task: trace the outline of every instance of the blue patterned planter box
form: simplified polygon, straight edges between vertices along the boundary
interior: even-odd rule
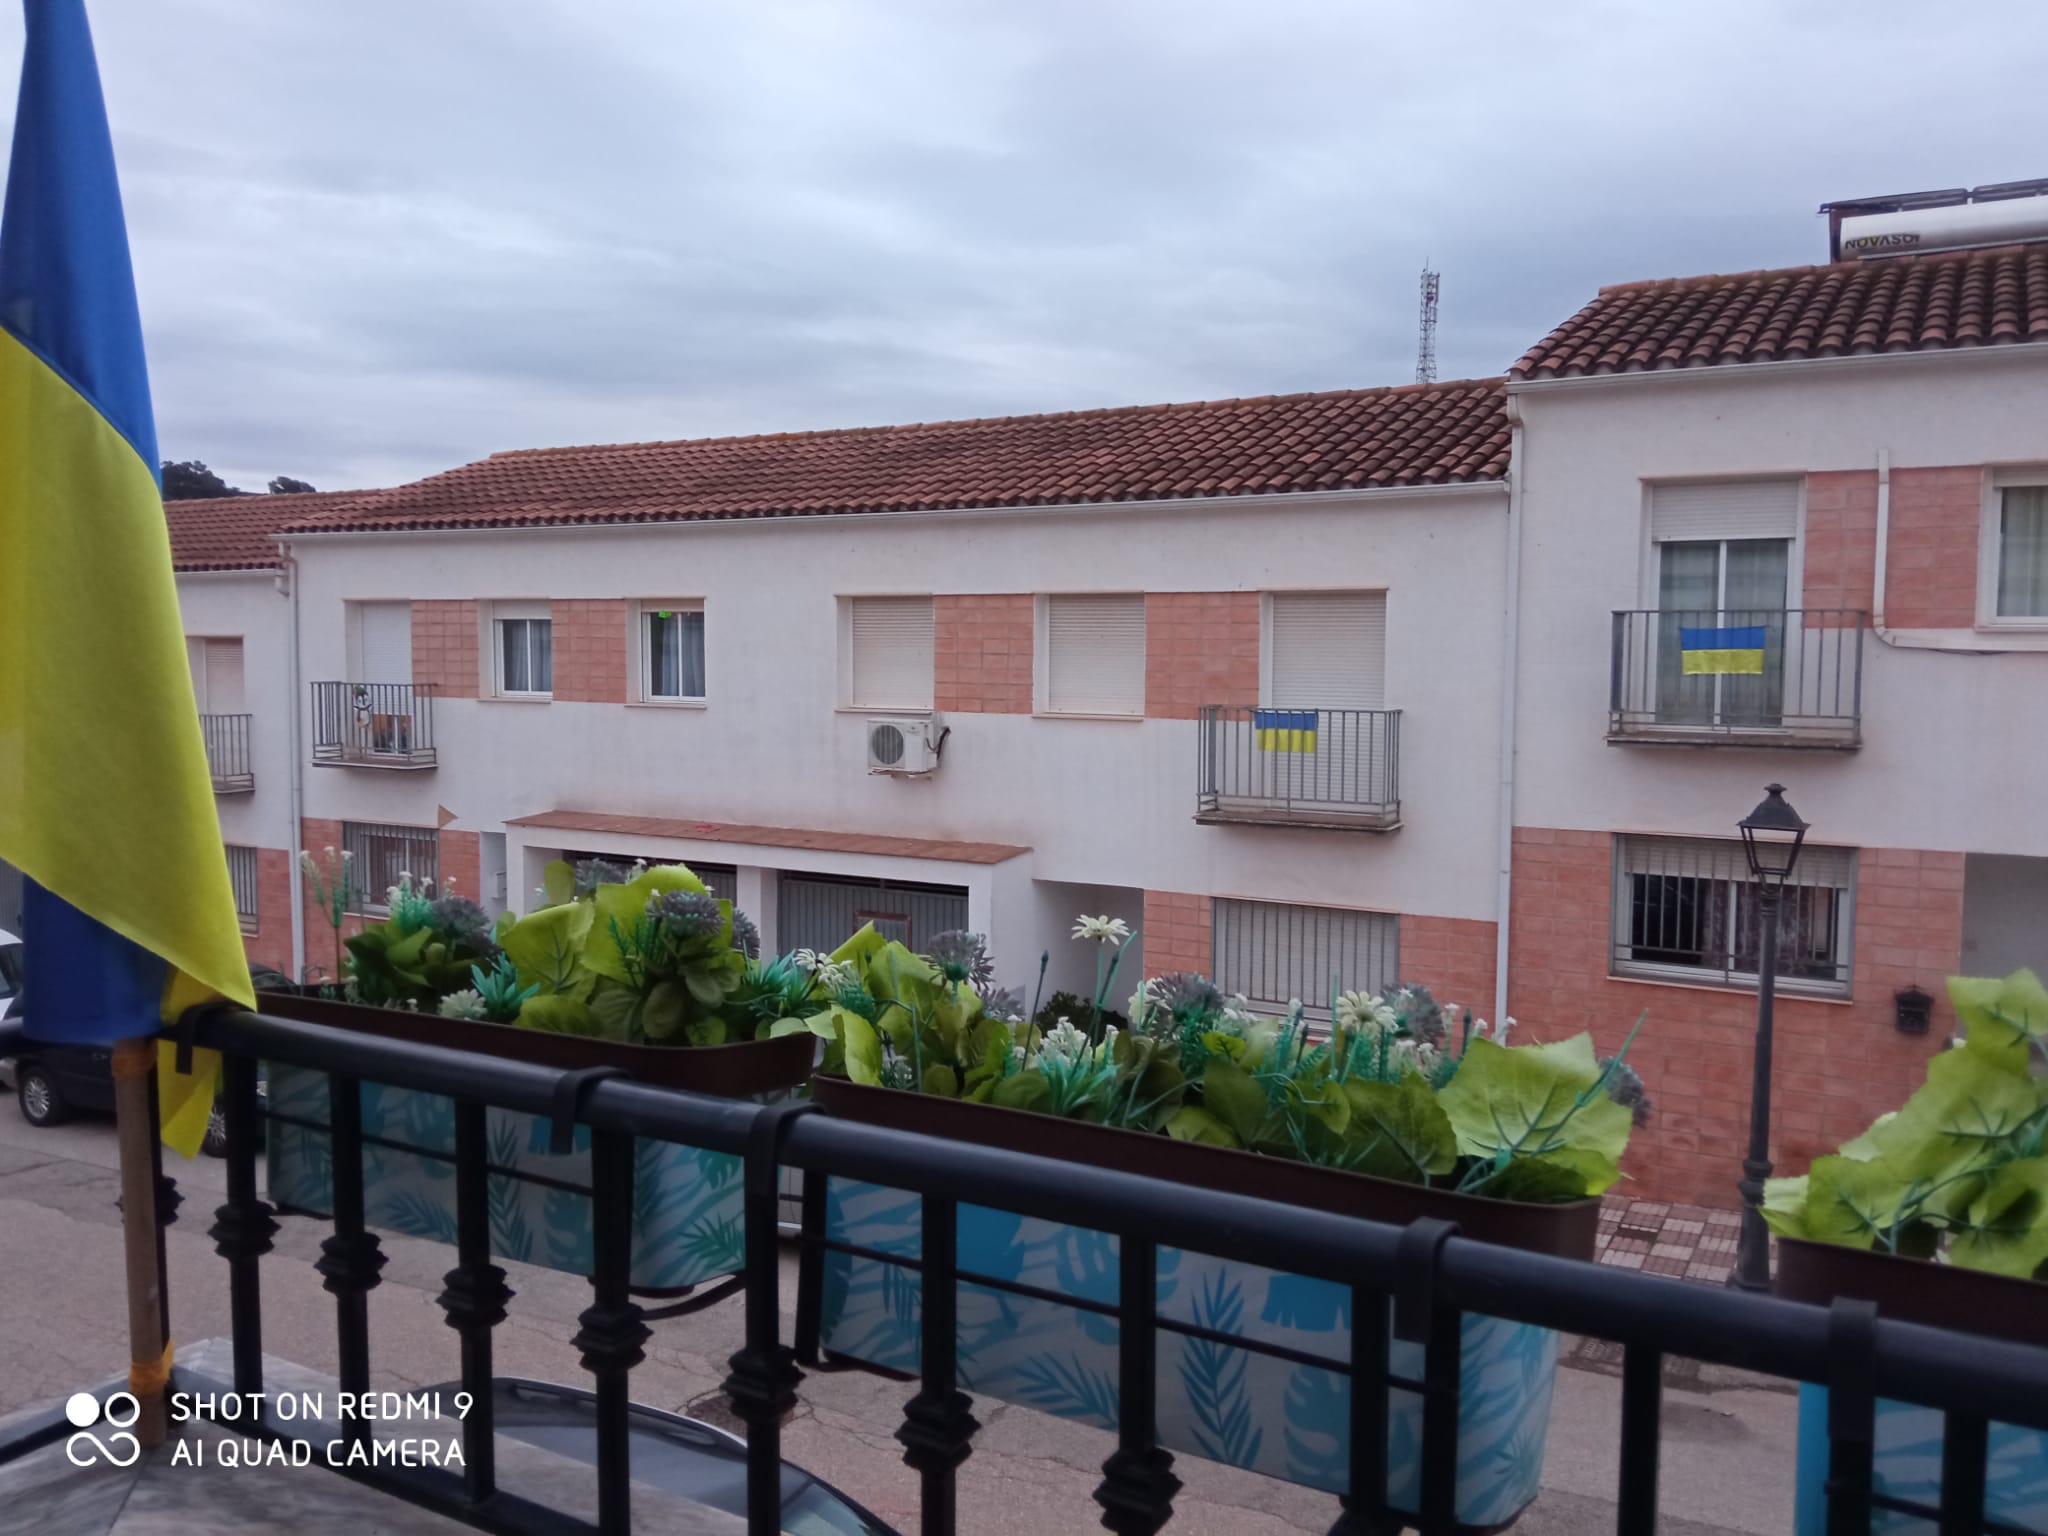
[[[812,1095],[832,1114],[1018,1152],[1055,1157],[1393,1223],[1431,1214],[1458,1221],[1475,1237],[1571,1256],[1591,1257],[1598,1202],[1541,1208],[1459,1196],[1230,1151],[1006,1110],[814,1078]],[[1157,1336],[1157,1427],[1167,1448],[1340,1494],[1348,1485],[1349,1374],[1161,1330]],[[1514,1520],[1538,1492],[1559,1347],[1554,1331],[1469,1315],[1463,1320],[1457,1518],[1462,1527],[1497,1530]],[[1112,1429],[1116,1428],[1119,1362],[1117,1321],[1069,1306],[964,1283],[958,1287],[959,1371],[962,1389]],[[1352,1324],[1350,1287],[1197,1252],[1160,1249],[1156,1304],[1160,1316],[1256,1342],[1348,1363]],[[1115,1304],[1119,1277],[1117,1237],[1074,1226],[963,1204],[958,1212],[957,1268],[1083,1300]],[[817,1267],[819,1344],[835,1355],[906,1374],[920,1367],[920,1279],[916,1271],[827,1249]],[[921,1255],[921,1199],[915,1194],[834,1177],[827,1182],[823,1225],[826,1238],[912,1259]],[[1421,1400],[1411,1392],[1389,1389],[1388,1496],[1395,1509],[1419,1508]],[[1389,1351],[1392,1374],[1420,1379],[1423,1346],[1394,1339]]]
[[[741,1164],[737,1157],[642,1138],[636,1144],[631,1284],[642,1290],[670,1290],[697,1285],[743,1268]],[[560,1157],[549,1153],[549,1121],[493,1108],[489,1113],[489,1210],[493,1252],[501,1257],[588,1276],[592,1267],[589,1130],[578,1126],[574,1150]],[[453,1100],[440,1096],[366,1082],[362,1085],[366,1221],[369,1226],[452,1244],[456,1239]],[[267,1103],[272,1114],[315,1123],[321,1130],[273,1119],[266,1134],[270,1198],[276,1204],[324,1215],[332,1210],[328,1077],[325,1073],[271,1064]],[[368,1137],[400,1142],[405,1149],[374,1144]]]
[[[1943,1416],[1938,1410],[1880,1399],[1875,1414],[1874,1481],[1877,1492],[1937,1507],[1941,1488]],[[2020,1530],[2048,1535],[2048,1433],[1993,1423],[1989,1431],[1985,1514]],[[1827,1389],[1807,1383],[1800,1388],[1796,1536],[1826,1536],[1826,1486],[1829,1458]],[[1911,1515],[1876,1510],[1871,1521],[1872,1536],[1934,1536],[1935,1524]]]
[[[1158,1335],[1158,1430],[1167,1448],[1341,1494],[1347,1486],[1348,1382],[1343,1374],[1162,1331]],[[1469,1315],[1464,1321],[1457,1515],[1461,1525],[1496,1528],[1512,1520],[1538,1493],[1557,1358],[1557,1335],[1549,1330]],[[1118,1322],[1072,1308],[962,1283],[959,1289],[959,1369],[963,1389],[1114,1430],[1118,1403]],[[1349,1359],[1351,1319],[1349,1287],[1189,1251],[1159,1250],[1157,1305],[1161,1316],[1337,1359]],[[1118,1240],[1113,1235],[973,1206],[960,1207],[957,1264],[964,1269],[1112,1305],[1117,1300]],[[826,1351],[906,1374],[919,1368],[920,1277],[880,1261],[827,1251],[823,1267],[821,1342]],[[913,1259],[920,1254],[920,1199],[916,1195],[836,1178],[828,1181],[826,1236]],[[1390,1393],[1389,1496],[1396,1508],[1413,1512],[1419,1505],[1421,1399],[1399,1389]],[[1423,1347],[1396,1340],[1389,1356],[1394,1373],[1420,1378]]]

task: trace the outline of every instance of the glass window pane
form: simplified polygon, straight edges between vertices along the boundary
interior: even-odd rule
[[[678,697],[678,642],[679,626],[677,616],[672,610],[646,613],[648,683],[647,688],[649,698],[670,699]]]
[[[527,620],[501,620],[500,625],[501,657],[501,690],[507,692],[522,692],[531,691],[525,628]]]
[[[526,620],[531,639],[531,691],[548,694],[552,688],[552,665],[551,620]]]
[[[2001,539],[1997,613],[2004,617],[2048,617],[2048,487],[2013,487],[2001,491]]]
[[[681,613],[677,616],[680,628],[679,643],[679,684],[681,696],[696,699],[706,697],[706,679],[704,645],[704,613],[699,611]]]

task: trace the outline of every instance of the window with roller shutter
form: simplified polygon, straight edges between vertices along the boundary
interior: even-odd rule
[[[1091,715],[1142,716],[1145,705],[1145,601],[1142,594],[1050,594],[1043,599],[1044,667],[1039,670],[1044,680],[1039,707],[1047,712]]]
[[[935,665],[933,602],[929,596],[915,597],[852,597],[844,600],[846,646],[844,699],[849,708],[920,711],[933,708]]]
[[[1376,710],[1385,708],[1386,593],[1382,592],[1275,593],[1270,596],[1268,662],[1265,681],[1266,703],[1277,709]]]

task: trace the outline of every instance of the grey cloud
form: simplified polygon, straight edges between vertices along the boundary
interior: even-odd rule
[[[1907,0],[1646,5],[1616,0],[1533,7],[1460,0],[1423,7],[1302,0],[1060,0],[981,8],[943,0],[866,0],[735,6],[673,0],[279,4],[272,0],[95,0],[94,17],[123,171],[165,453],[207,461],[246,487],[283,471],[329,486],[389,483],[506,447],[825,426],[1400,382],[1412,374],[1417,269],[1426,255],[1444,271],[1442,375],[1493,374],[1606,282],[1820,260],[1822,198],[2034,175],[2023,128],[2048,12],[2011,0],[1960,29]],[[17,56],[20,22],[0,10],[0,66]]]

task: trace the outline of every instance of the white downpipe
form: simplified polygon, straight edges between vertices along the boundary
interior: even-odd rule
[[[1519,401],[1510,393],[1504,402],[1511,429],[1507,538],[1500,738],[1499,794],[1497,808],[1498,880],[1496,900],[1496,982],[1493,1018],[1497,1023],[1507,1017],[1508,977],[1515,795],[1520,590],[1524,487],[1526,478],[1526,443]]]
[[[306,973],[303,871],[301,867],[303,827],[303,777],[305,769],[302,734],[300,666],[300,583],[297,563],[288,546],[280,544],[284,567],[279,581],[289,602],[288,671],[289,817],[288,849],[290,878],[293,980],[302,980]]]

